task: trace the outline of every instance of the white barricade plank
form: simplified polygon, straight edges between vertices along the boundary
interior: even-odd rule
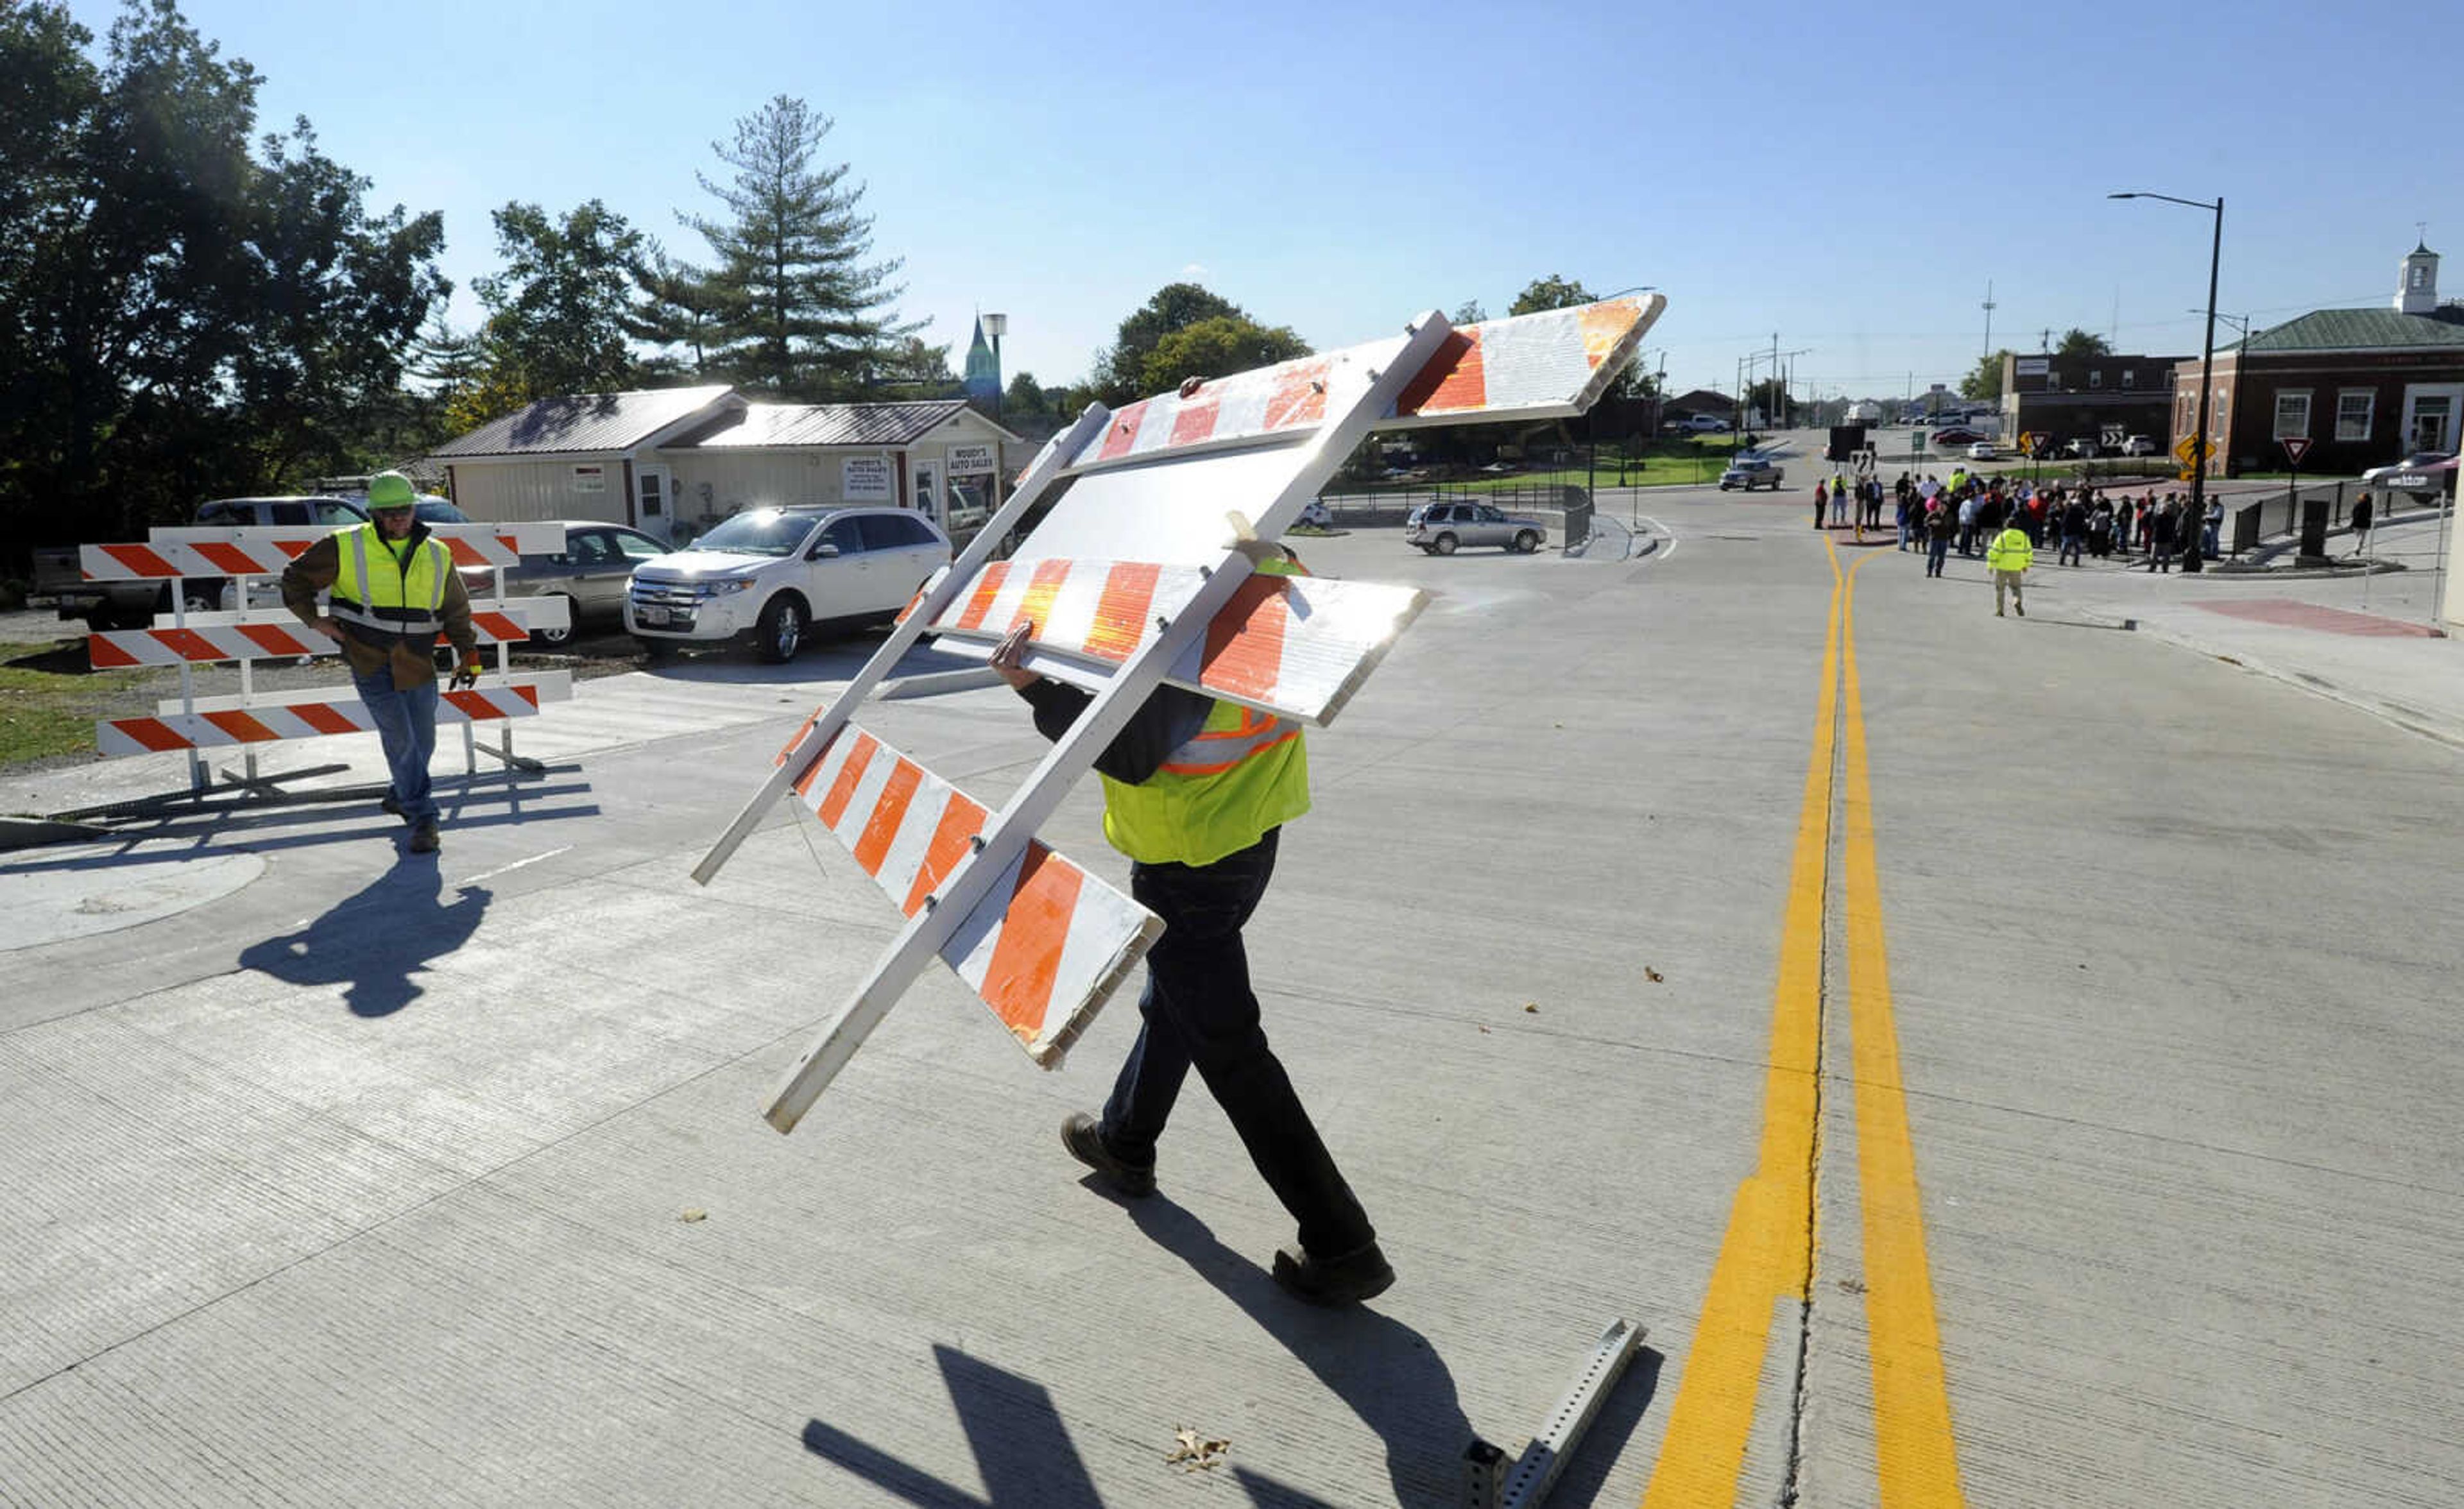
[[[1655,294],[1486,321],[1448,332],[1445,340],[1372,428],[1572,416],[1586,411],[1634,354],[1666,301]],[[1103,432],[1077,449],[1066,464],[1073,471],[1140,461],[1158,455],[1306,434],[1326,421],[1326,375],[1340,360],[1355,358],[1382,370],[1397,346],[1389,340],[1288,361],[1133,403],[1112,413]]]
[[[272,697],[193,699],[163,703],[157,716],[102,720],[97,724],[98,753],[110,756],[258,744],[330,734],[374,732],[375,725],[363,703],[346,688],[280,693]],[[571,699],[569,672],[543,672],[470,689],[440,691],[439,725],[482,722],[534,715],[544,702]]]
[[[1037,841],[1022,853],[940,947],[939,956],[982,1000],[1037,1063],[1052,1069],[1162,929],[1154,914]],[[799,798],[909,918],[937,902],[938,890],[959,861],[970,854],[990,819],[990,811],[856,725],[843,723],[818,760],[794,786]]]
[[[282,610],[254,610],[246,612],[188,615],[186,626],[99,631],[88,635],[89,663],[95,669],[264,659],[284,659],[338,653],[341,645]],[[473,603],[472,623],[477,643],[483,646],[525,642],[533,629],[567,627],[569,614],[561,596]],[[440,632],[437,643],[448,643]]]
[[[1205,642],[1185,652],[1165,679],[1180,686],[1282,716],[1325,726],[1429,601],[1420,589],[1376,583],[1254,574],[1209,623]],[[1177,616],[1203,580],[1197,567],[1131,562],[1021,559],[990,563],[929,626],[946,649],[981,657],[1021,621],[1033,623],[1026,667],[1093,690],[1158,632],[1157,622]]]
[[[331,526],[302,526],[230,528],[182,527],[151,530],[147,544],[95,544],[80,547],[81,570],[86,580],[125,580],[188,577],[265,576],[279,573],[292,560],[335,531]],[[432,525],[429,534],[447,546],[457,567],[514,566],[523,554],[552,554],[564,549],[563,530],[555,523],[527,523]]]

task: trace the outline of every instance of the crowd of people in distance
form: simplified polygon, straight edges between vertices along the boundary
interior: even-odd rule
[[[2218,498],[2208,496],[2202,518],[2191,519],[2189,500],[2179,492],[2109,493],[2087,484],[2035,486],[2025,479],[1969,474],[1964,468],[1952,470],[1948,480],[1903,472],[1887,494],[1879,477],[1836,475],[1815,489],[1815,528],[1853,526],[1861,541],[1867,529],[1881,530],[1886,497],[1894,504],[1898,550],[1925,553],[1927,577],[1940,577],[1949,552],[1976,559],[2006,527],[2024,531],[2033,550],[2056,543],[2059,564],[2076,567],[2086,558],[2141,557],[2150,572],[2169,572],[2176,556],[2195,543],[2203,557],[2217,555],[2224,510]]]

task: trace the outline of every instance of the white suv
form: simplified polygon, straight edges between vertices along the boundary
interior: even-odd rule
[[[631,574],[624,610],[625,628],[654,655],[685,645],[708,645],[749,638],[765,662],[787,662],[804,645],[815,623],[849,626],[891,620],[935,570],[952,561],[951,541],[923,514],[894,507],[794,507],[755,510],[732,515],[682,551],[643,561]]]

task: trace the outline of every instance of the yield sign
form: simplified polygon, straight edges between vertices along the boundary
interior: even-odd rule
[[[2304,457],[2311,444],[2310,438],[2305,436],[2279,437],[2279,442],[2292,464],[2298,467]]]

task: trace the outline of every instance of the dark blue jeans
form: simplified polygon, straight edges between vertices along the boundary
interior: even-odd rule
[[[1947,534],[1934,534],[1929,536],[1927,559],[1927,576],[1938,577],[1942,575],[1951,537]]]
[[[389,771],[391,790],[406,822],[413,825],[437,819],[438,810],[432,799],[429,767],[434,752],[439,693],[435,679],[397,690],[390,666],[370,677],[353,673],[354,687],[376,725]]]
[[[1162,918],[1166,929],[1147,953],[1148,981],[1140,1002],[1141,1030],[1103,1111],[1102,1135],[1111,1151],[1131,1162],[1150,1161],[1189,1069],[1194,1066],[1243,1143],[1257,1170],[1298,1224],[1300,1243],[1311,1255],[1334,1259],[1368,1244],[1375,1236],[1361,1206],[1337,1170],[1263,1031],[1241,934],[1272,873],[1279,833],[1271,830],[1254,845],[1206,866],[1138,863],[1132,869],[1132,896]]]

